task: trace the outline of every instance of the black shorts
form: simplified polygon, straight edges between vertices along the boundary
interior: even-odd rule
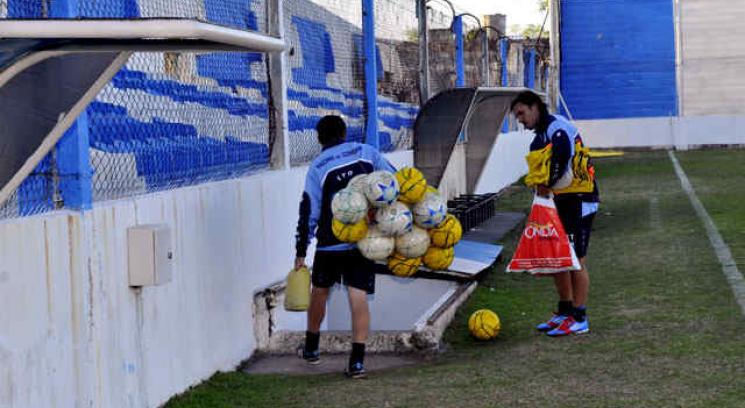
[[[323,288],[330,288],[336,283],[341,283],[343,277],[343,285],[350,286],[365,291],[369,294],[373,294],[375,289],[375,272],[379,266],[373,261],[365,258],[356,248],[352,250],[342,251],[316,251],[313,265],[312,276],[312,283],[314,287]]]
[[[583,201],[574,195],[569,195],[558,196],[554,199],[560,219],[572,243],[578,258],[584,258],[587,254],[592,226],[595,215],[595,212],[583,217],[582,214]]]

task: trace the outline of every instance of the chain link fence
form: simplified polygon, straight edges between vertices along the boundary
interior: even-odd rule
[[[489,71],[489,77],[487,82],[485,82],[487,87],[496,87],[500,86],[500,75],[504,61],[502,61],[500,50],[500,37],[498,33],[487,30],[484,35],[487,35],[488,41],[488,59],[487,64]]]
[[[269,166],[269,143],[268,76],[265,55],[256,53],[221,52],[204,54],[182,53],[136,53],[86,110],[90,142],[90,161],[93,168],[93,201],[111,199],[240,176]],[[262,0],[211,0],[197,1],[139,0],[141,16],[160,17],[170,13],[169,17],[190,17],[245,30],[266,31],[266,3]]]
[[[268,86],[265,61],[260,54],[228,53],[193,54],[188,53],[136,53],[86,110],[90,144],[90,161],[93,168],[93,201],[111,199],[239,176],[269,166]]]
[[[484,86],[483,60],[484,50],[483,38],[484,32],[481,30],[473,29],[464,33],[464,63],[465,83],[467,87],[475,87]]]
[[[383,152],[411,148],[413,141],[413,126],[420,102],[419,85],[419,52],[418,21],[416,13],[416,1],[404,2],[394,0],[377,0],[375,14],[376,43],[378,55],[378,86],[379,100],[378,123],[380,147]]]
[[[46,157],[26,179],[18,189],[14,191],[5,203],[0,208],[0,219],[11,218],[36,214],[62,207],[59,182],[59,177],[56,171],[55,158],[54,153]]]
[[[308,0],[284,1],[285,31],[291,50],[288,56],[288,114],[290,157],[291,165],[296,166],[310,162],[321,150],[315,131],[315,125],[323,115],[334,114],[342,116],[347,123],[347,140],[360,142],[364,140],[365,115],[364,106],[364,77],[362,43],[362,10],[361,1],[322,1],[324,7]]]
[[[109,200],[221,179],[236,177],[268,168],[271,153],[268,74],[265,55],[249,53],[136,53],[86,110],[76,125],[88,137],[93,201]],[[349,141],[364,141],[367,114],[365,88],[361,1],[331,0],[285,0],[284,4],[285,32],[290,48],[286,73],[290,158],[291,166],[307,164],[320,152],[314,126],[323,115],[336,114],[346,118]],[[419,93],[419,41],[415,1],[376,0],[375,17],[378,78],[378,126],[382,151],[409,149],[412,145],[412,127],[422,99]],[[235,28],[266,32],[266,0],[78,0],[78,18],[192,18]],[[64,175],[61,183],[54,149],[0,208],[0,219],[35,214],[64,206]],[[429,38],[430,96],[456,85],[455,43],[452,12],[435,7],[428,10]],[[500,85],[501,67],[507,63],[510,86],[523,86],[524,67],[522,43],[511,41],[508,61],[501,61],[498,36],[489,40],[490,83]],[[59,0],[0,0],[0,18],[47,18],[61,15]],[[469,19],[464,20],[466,86],[485,85],[482,67],[482,34]],[[537,86],[545,89],[544,68],[538,68]],[[539,52],[537,67],[545,63]]]
[[[367,112],[365,95],[364,52],[362,30],[362,2],[319,1],[294,0],[285,2],[285,27],[292,51],[289,56],[288,100],[289,104],[290,160],[293,167],[310,162],[321,151],[315,132],[315,125],[319,118],[330,113],[344,117],[348,127],[347,141],[364,142]],[[417,22],[414,2],[409,3],[396,0],[378,0],[375,7],[378,84],[378,123],[381,151],[387,151],[411,148],[413,122],[419,106],[418,77],[418,43],[416,38]]]
[[[89,138],[93,201],[107,200],[244,175],[269,167],[269,127],[267,65],[263,54],[222,52],[201,54],[183,53],[136,53],[88,107],[76,124]],[[245,30],[262,31],[267,29],[265,0],[141,0],[137,2],[126,0],[82,0],[77,2],[79,18],[192,18]],[[35,214],[64,206],[65,192],[57,172],[55,148],[0,208],[0,219]],[[45,18],[59,16],[53,1],[25,0],[1,0],[0,10],[5,18]]]
[[[455,87],[456,80],[455,47],[455,38],[452,30],[453,16],[451,12],[436,8],[429,7],[427,11],[429,68],[429,89],[430,97],[435,95],[441,91],[450,88]]]

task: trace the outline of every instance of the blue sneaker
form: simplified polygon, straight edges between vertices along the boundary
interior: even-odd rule
[[[555,329],[559,327],[563,321],[568,317],[564,315],[554,314],[549,320],[543,323],[538,324],[536,327],[537,330],[543,332],[547,332]]]
[[[580,322],[575,321],[575,322],[570,328],[571,332],[575,334],[584,334],[589,332],[589,319],[585,317],[584,321]]]
[[[366,377],[366,372],[364,368],[364,363],[358,362],[350,365],[345,371],[345,375],[350,378],[355,379],[361,379]]]
[[[299,345],[297,351],[298,357],[304,359],[308,364],[312,365],[316,365],[320,363],[320,350],[307,351],[303,345]]]
[[[547,332],[546,334],[551,337],[555,337],[564,336],[572,334],[583,334],[589,332],[589,321],[587,318],[582,322],[577,322],[572,316],[565,318],[559,327]]]

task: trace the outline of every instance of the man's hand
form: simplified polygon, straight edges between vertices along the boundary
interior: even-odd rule
[[[538,185],[536,191],[539,197],[547,198],[549,197],[552,190],[546,186],[542,185]]]
[[[305,258],[303,257],[298,257],[295,259],[294,268],[295,270],[300,269],[306,266],[305,263]]]

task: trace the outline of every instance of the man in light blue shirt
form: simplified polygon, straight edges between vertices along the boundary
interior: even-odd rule
[[[345,187],[353,177],[379,170],[395,172],[395,168],[374,148],[366,144],[346,142],[346,125],[340,116],[325,116],[319,122],[316,128],[322,151],[313,161],[309,167],[300,206],[296,240],[296,268],[304,266],[308,244],[315,237],[317,242],[312,274],[312,288],[305,344],[298,352],[309,364],[316,364],[320,361],[319,342],[321,324],[325,316],[326,304],[330,289],[336,282],[343,282],[347,289],[351,309],[353,338],[352,351],[346,373],[350,378],[361,378],[365,376],[364,364],[365,342],[368,335],[370,318],[366,295],[374,293],[375,271],[379,266],[361,255],[355,244],[341,242],[333,235],[331,204],[334,195]]]

